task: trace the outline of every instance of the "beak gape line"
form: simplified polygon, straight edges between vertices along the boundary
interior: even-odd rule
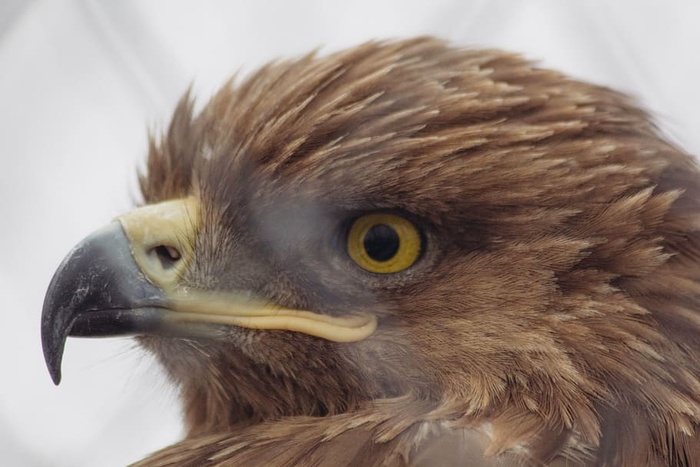
[[[71,251],[58,268],[49,286],[43,306],[41,330],[44,357],[54,383],[59,384],[61,377],[61,362],[67,336],[100,337],[146,334],[172,336],[217,337],[213,324],[253,329],[279,330],[298,332],[337,342],[355,342],[371,336],[377,328],[376,316],[356,315],[336,317],[304,310],[293,309],[231,293],[190,289],[179,285],[179,279],[194,253],[191,248],[197,225],[198,206],[192,197],[144,207],[123,215],[116,221],[88,236]],[[169,255],[173,264],[164,264],[157,251],[170,248],[177,252]]]

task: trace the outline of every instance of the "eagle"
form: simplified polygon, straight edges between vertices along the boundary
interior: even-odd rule
[[[579,81],[508,52],[457,47],[433,37],[370,42],[322,56],[317,53],[270,63],[243,79],[233,77],[198,110],[189,90],[179,102],[166,132],[151,138],[146,166],[139,178],[144,203],[87,237],[69,253],[50,282],[42,314],[42,344],[49,372],[57,385],[67,336],[133,336],[156,357],[179,392],[186,429],[185,439],[146,458],[138,466],[194,465],[199,466],[700,466],[700,172],[692,156],[666,140],[647,112],[631,98],[607,88]]]

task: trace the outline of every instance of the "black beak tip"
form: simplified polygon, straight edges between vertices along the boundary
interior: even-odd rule
[[[60,363],[58,363],[58,365],[54,367],[49,366],[49,372],[54,385],[58,386],[59,385],[61,380],[61,376]]]
[[[61,369],[62,357],[66,339],[66,335],[62,329],[49,328],[46,322],[43,322],[41,332],[42,347],[44,359],[51,378],[55,385],[59,385],[61,378]]]
[[[51,378],[55,385],[58,386],[61,380],[61,367],[63,348],[63,344],[59,347],[50,345],[42,336],[44,356],[45,362]]]

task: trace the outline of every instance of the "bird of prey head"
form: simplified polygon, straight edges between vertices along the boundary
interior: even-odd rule
[[[393,42],[374,42],[320,58],[314,55],[269,64],[241,82],[228,83],[196,114],[189,94],[179,103],[167,134],[152,143],[141,185],[145,204],[85,239],[67,256],[50,285],[43,313],[42,331],[45,357],[57,383],[66,336],[136,335],[142,347],[155,354],[180,390],[188,432],[187,439],[150,457],[146,465],[514,465],[700,466],[700,173],[691,157],[664,140],[646,113],[621,94],[539,68],[517,56],[499,51],[452,48],[437,40],[422,38]]]

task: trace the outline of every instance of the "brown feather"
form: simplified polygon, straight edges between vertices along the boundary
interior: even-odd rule
[[[432,38],[372,43],[320,58],[314,54],[265,66],[244,81],[227,83],[195,116],[189,93],[180,101],[167,134],[151,147],[141,188],[147,203],[193,194],[202,202],[202,227],[197,237],[196,256],[184,279],[192,288],[249,290],[287,306],[340,314],[360,309],[379,315],[380,327],[372,338],[349,346],[293,333],[229,329],[225,340],[143,337],[140,342],[158,356],[181,391],[189,434],[187,439],[145,460],[142,465],[370,465],[451,465],[470,458],[469,465],[700,465],[700,266],[700,177],[693,158],[664,140],[648,115],[623,95],[540,68],[518,56],[498,51],[452,48]],[[349,215],[376,210],[404,212],[425,229],[426,248],[417,266],[392,278],[370,277],[346,266],[347,259],[320,246]]]

